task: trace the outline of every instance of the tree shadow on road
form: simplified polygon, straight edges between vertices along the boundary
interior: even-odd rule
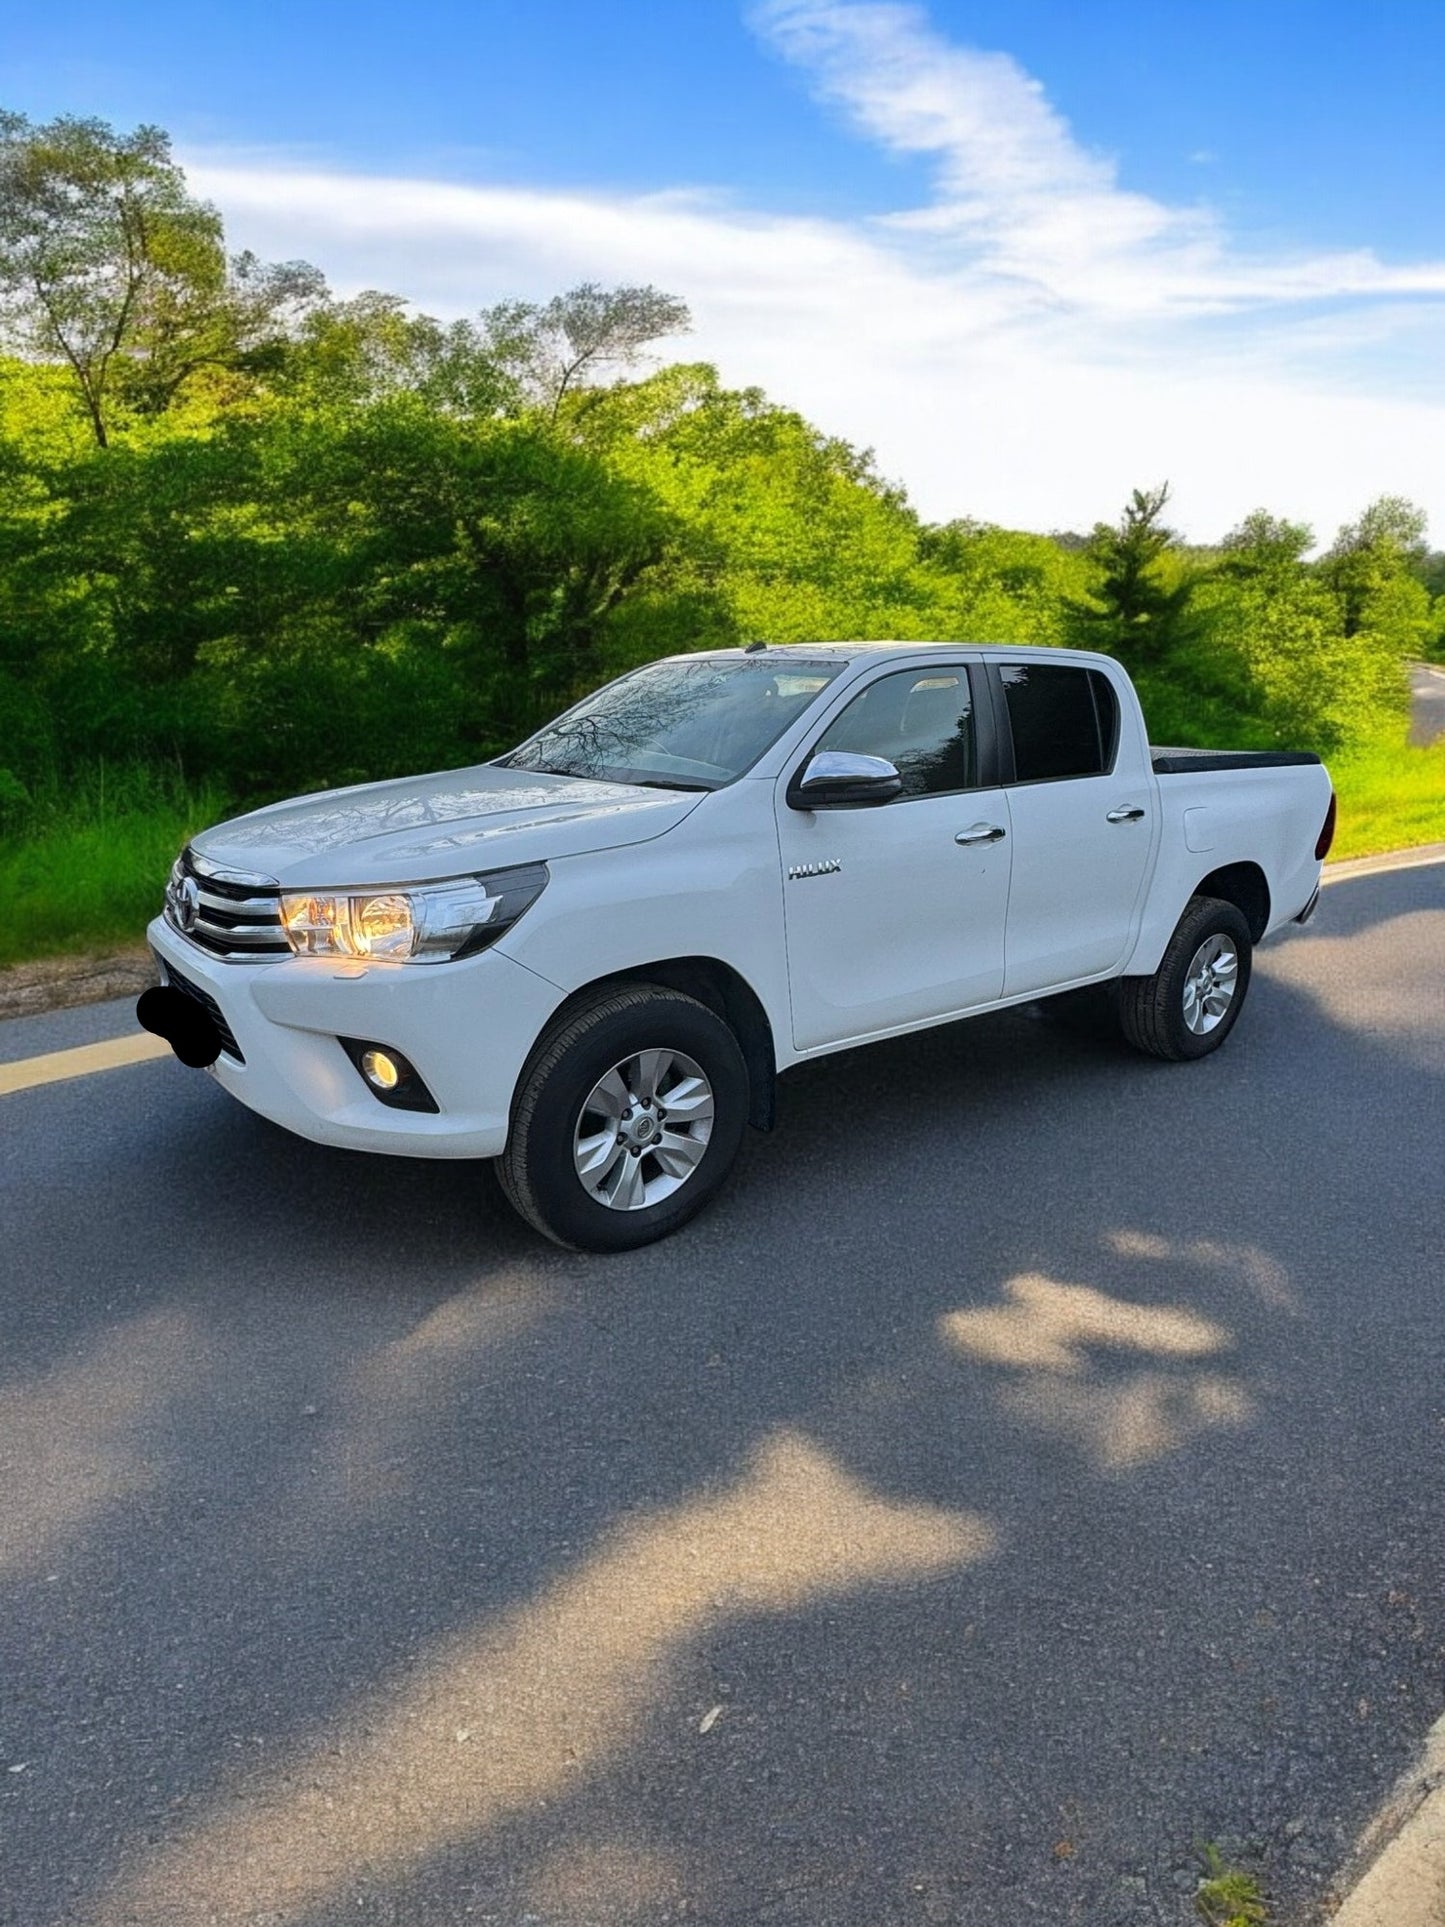
[[[1307,963],[1309,936],[1278,950],[1228,1051],[1190,1068],[1134,1060],[1014,1012],[806,1066],[785,1080],[779,1133],[753,1145],[734,1189],[682,1237],[623,1259],[585,1259],[536,1244],[470,1167],[363,1158],[297,1143],[164,1064],[135,1074],[128,1127],[97,1132],[87,1092],[57,1093],[51,1166],[22,1209],[54,1233],[31,1244],[0,1403],[0,1460],[30,1509],[0,1572],[0,1637],[14,1664],[6,1706],[11,1904],[24,1922],[283,1918],[292,1927],[360,1920],[612,1921],[1175,1921],[1192,1838],[1245,1833],[1267,1848],[1283,1895],[1304,1905],[1440,1689],[1439,1510],[1425,1466],[1438,1439],[1438,1259],[1418,1198],[1437,1173],[1441,1079],[1397,1030],[1375,1037]]]

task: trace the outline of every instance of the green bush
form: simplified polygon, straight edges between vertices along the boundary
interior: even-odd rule
[[[0,899],[7,911],[0,923],[0,965],[56,953],[137,943],[149,919],[158,912],[169,867],[189,834],[227,814],[228,799],[215,785],[191,789],[176,773],[137,765],[94,766],[30,798],[0,834]]]

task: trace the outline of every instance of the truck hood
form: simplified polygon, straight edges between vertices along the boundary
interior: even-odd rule
[[[484,766],[330,791],[272,805],[231,820],[194,837],[190,848],[210,866],[307,890],[418,883],[648,841],[678,824],[701,799],[702,795]]]

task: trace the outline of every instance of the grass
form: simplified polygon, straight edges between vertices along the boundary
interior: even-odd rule
[[[1445,740],[1427,747],[1383,746],[1329,761],[1339,805],[1337,835],[1331,855],[1335,858],[1362,856],[1445,840]]]
[[[231,801],[214,785],[189,786],[173,772],[132,766],[102,768],[35,800],[0,838],[0,966],[69,953],[84,953],[140,944],[147,922],[157,913],[169,865],[188,835],[228,814]],[[1426,748],[1386,745],[1330,760],[1330,769],[1339,799],[1338,829],[1332,856],[1343,859],[1445,840],[1445,741]]]
[[[70,953],[92,953],[141,943],[147,922],[158,912],[168,870],[187,836],[228,813],[227,798],[213,786],[190,787],[172,773],[132,767],[99,769],[65,788],[34,800],[22,821],[0,838],[0,966]]]
[[[1229,1865],[1218,1847],[1212,1843],[1205,1843],[1199,1849],[1203,1872],[1195,1896],[1195,1911],[1208,1927],[1265,1927],[1271,1916],[1256,1878]]]

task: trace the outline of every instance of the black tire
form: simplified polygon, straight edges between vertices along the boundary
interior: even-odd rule
[[[1206,897],[1193,897],[1185,910],[1156,971],[1149,977],[1126,977],[1119,980],[1117,1002],[1120,1027],[1126,1040],[1141,1052],[1170,1061],[1193,1061],[1220,1047],[1238,1020],[1251,980],[1253,942],[1246,918],[1232,903]],[[1234,991],[1226,1009],[1209,1031],[1192,1031],[1185,1017],[1185,990],[1191,964],[1202,946],[1215,936],[1225,938],[1233,947],[1238,966]]]
[[[569,1012],[544,1034],[520,1080],[507,1147],[496,1167],[502,1190],[519,1214],[544,1236],[565,1247],[600,1252],[631,1250],[666,1236],[681,1227],[709,1202],[727,1177],[744,1134],[749,1108],[749,1074],[735,1034],[719,1015],[689,996],[657,985],[635,984],[599,992],[594,1000]],[[700,1067],[712,1089],[714,1108],[711,1132],[699,1162],[670,1196],[655,1204],[623,1210],[598,1201],[586,1189],[575,1164],[574,1143],[584,1105],[601,1078],[631,1055],[661,1049],[683,1053]]]

